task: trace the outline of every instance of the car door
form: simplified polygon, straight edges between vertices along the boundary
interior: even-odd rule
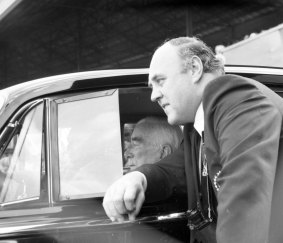
[[[1,201],[0,222],[0,240],[14,239],[18,242],[142,242],[177,242],[188,238],[187,231],[185,227],[185,216],[181,209],[176,210],[181,203],[176,199],[144,206],[140,217],[134,222],[115,223],[110,221],[105,214],[102,205],[102,199],[105,191],[109,185],[123,174],[123,163],[121,129],[119,106],[119,89],[113,89],[98,92],[76,93],[52,96],[33,101],[22,107],[12,118],[0,136],[1,155],[0,160],[5,160],[8,168],[4,176],[0,197]],[[7,155],[11,156],[7,163]]]
[[[48,193],[46,185],[47,180],[45,154],[44,101],[41,99],[29,103],[20,108],[10,120],[4,129],[1,134],[0,141],[1,146],[0,153],[0,203],[1,207],[0,214],[0,242],[7,242],[10,238],[19,242],[31,237],[40,241],[44,242],[47,238],[37,231],[32,237],[32,233],[28,237],[24,232],[29,232],[43,222],[45,215],[52,213],[54,209],[49,207],[48,200]]]

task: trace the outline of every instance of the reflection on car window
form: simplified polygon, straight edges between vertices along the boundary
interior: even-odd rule
[[[135,125],[134,123],[126,123],[124,124],[124,128],[123,132],[124,130],[123,139],[124,144],[123,154],[125,154],[125,152],[130,144],[131,142],[131,136],[134,129]],[[129,168],[125,167],[126,162],[127,164],[127,160],[124,155],[123,158],[123,174],[127,173],[129,170]]]
[[[43,106],[42,104],[31,110],[25,117],[23,121],[19,125],[20,129],[14,135],[0,159],[0,188],[1,192],[0,197],[0,202],[11,202],[30,198],[39,197],[40,193],[40,184],[42,148],[43,127]]]
[[[124,125],[124,150],[126,150],[131,141],[131,136],[134,129],[135,125],[134,123],[127,123],[125,124]]]
[[[60,196],[62,200],[94,196],[102,196],[110,184],[122,175],[122,159],[119,108],[118,101],[118,90],[111,95],[103,96],[102,91],[99,96],[91,97],[82,97],[78,99],[58,104],[58,135],[60,178]]]

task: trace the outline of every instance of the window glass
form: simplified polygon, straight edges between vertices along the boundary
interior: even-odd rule
[[[123,163],[122,158],[119,109],[118,100],[118,91],[113,91],[108,93],[102,92],[95,93],[93,97],[89,96],[77,97],[73,100],[64,100],[58,104],[58,134],[60,183],[60,196],[62,200],[66,199],[87,197],[94,196],[102,196],[110,184],[122,175],[122,167]]]
[[[23,121],[15,126],[16,132],[12,138],[0,159],[0,202],[10,202],[37,197],[36,198],[40,196],[40,182],[42,153],[43,121],[43,106],[42,104],[31,110],[25,117]]]

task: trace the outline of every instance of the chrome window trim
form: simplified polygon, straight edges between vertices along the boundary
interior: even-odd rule
[[[137,218],[136,220],[132,221],[127,220],[123,222],[113,222],[109,219],[88,219],[79,221],[65,222],[52,222],[53,229],[59,230],[59,231],[76,229],[77,230],[83,229],[83,228],[95,226],[96,227],[111,226],[109,227],[121,226],[125,227],[150,223],[166,222],[167,221],[172,222],[180,220],[187,220],[186,212],[181,212],[179,213],[165,214],[157,216],[148,216]],[[8,226],[0,229],[0,233],[13,234],[19,232],[23,235],[26,234],[30,235],[30,231],[33,230],[33,232],[41,232],[45,230],[46,224],[42,223],[32,223],[22,226]],[[55,207],[51,209],[56,213],[62,210]]]
[[[45,150],[46,164],[47,182],[48,200],[48,204],[52,207],[54,202],[53,197],[53,189],[52,191],[53,185],[53,181],[52,179],[53,177],[51,161],[52,152],[51,133],[51,108],[50,102],[52,101],[48,98],[46,98],[45,100],[44,98],[45,108],[45,134],[45,146],[46,152]]]
[[[34,107],[43,102],[43,101],[44,100],[40,99],[27,104],[20,108],[12,117],[8,123],[8,124],[1,133],[0,136],[0,141],[1,141],[3,137],[9,128],[15,128],[17,125],[19,120],[28,112]],[[2,144],[0,144],[1,149],[3,144],[4,146],[4,143]]]
[[[240,73],[253,74],[273,75],[283,75],[283,69],[270,68],[260,67],[254,67],[236,66],[225,66],[225,72],[228,73],[232,73],[236,74]]]
[[[14,127],[14,129],[15,130],[11,131],[11,137],[9,137],[9,139],[12,137],[16,128],[16,124],[19,123],[19,119],[20,120],[32,109],[38,105],[42,103],[43,103],[43,99],[38,99],[40,100],[36,100],[29,103],[20,108],[13,116],[10,120],[8,124],[2,132],[0,136],[0,140],[1,140],[8,128]],[[0,206],[1,208],[5,206],[17,204],[22,203],[28,201],[35,201],[40,199],[40,195],[38,196],[24,199],[8,202],[6,202],[0,203]],[[7,144],[11,141],[9,140],[7,140],[7,141],[5,144]],[[4,143],[1,145],[0,146],[4,146]]]
[[[55,163],[55,158],[53,158],[53,165],[50,161],[49,165],[54,166],[51,170],[53,174],[51,178],[53,178],[52,182],[54,184],[51,186],[52,194],[52,205],[58,202],[62,202],[72,200],[83,199],[98,198],[104,196],[105,192],[100,193],[100,192],[85,194],[75,195],[71,195],[66,198],[61,197],[60,189],[60,185],[61,181],[59,168],[60,168],[59,154],[58,141],[58,106],[61,104],[90,99],[101,98],[101,97],[112,96],[115,92],[119,92],[119,88],[112,89],[108,89],[105,86],[105,90],[97,91],[93,91],[84,93],[76,94],[74,93],[68,94],[64,97],[59,97],[53,98],[50,102],[54,111],[51,114],[52,120],[56,125],[54,123],[52,130],[50,134],[54,136],[53,141],[53,147],[56,143],[57,149],[55,152],[55,148],[52,149],[53,157],[57,153],[56,157],[57,161]],[[119,115],[120,117],[120,111],[118,111]],[[56,136],[56,142],[54,139]],[[51,138],[48,140],[51,141]],[[56,181],[55,179],[54,177],[56,177]],[[119,100],[118,105],[119,107]]]
[[[26,202],[39,200],[40,198],[41,197],[38,196],[34,197],[23,199],[10,202],[1,203],[0,206],[3,207],[10,205],[14,205],[20,203]]]
[[[69,102],[78,101],[88,99],[97,98],[101,97],[110,96],[114,94],[118,89],[107,89],[109,90],[97,91],[81,94],[75,95],[73,94],[69,97],[60,98],[53,100],[58,104]],[[106,89],[108,88],[106,87],[105,87]]]

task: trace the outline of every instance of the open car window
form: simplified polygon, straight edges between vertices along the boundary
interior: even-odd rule
[[[67,98],[56,100],[58,116],[58,142],[60,187],[59,185],[60,200],[64,200],[90,197],[103,196],[107,188],[116,180],[122,176],[123,170],[119,107],[118,90],[108,90],[94,93],[74,96]]]

